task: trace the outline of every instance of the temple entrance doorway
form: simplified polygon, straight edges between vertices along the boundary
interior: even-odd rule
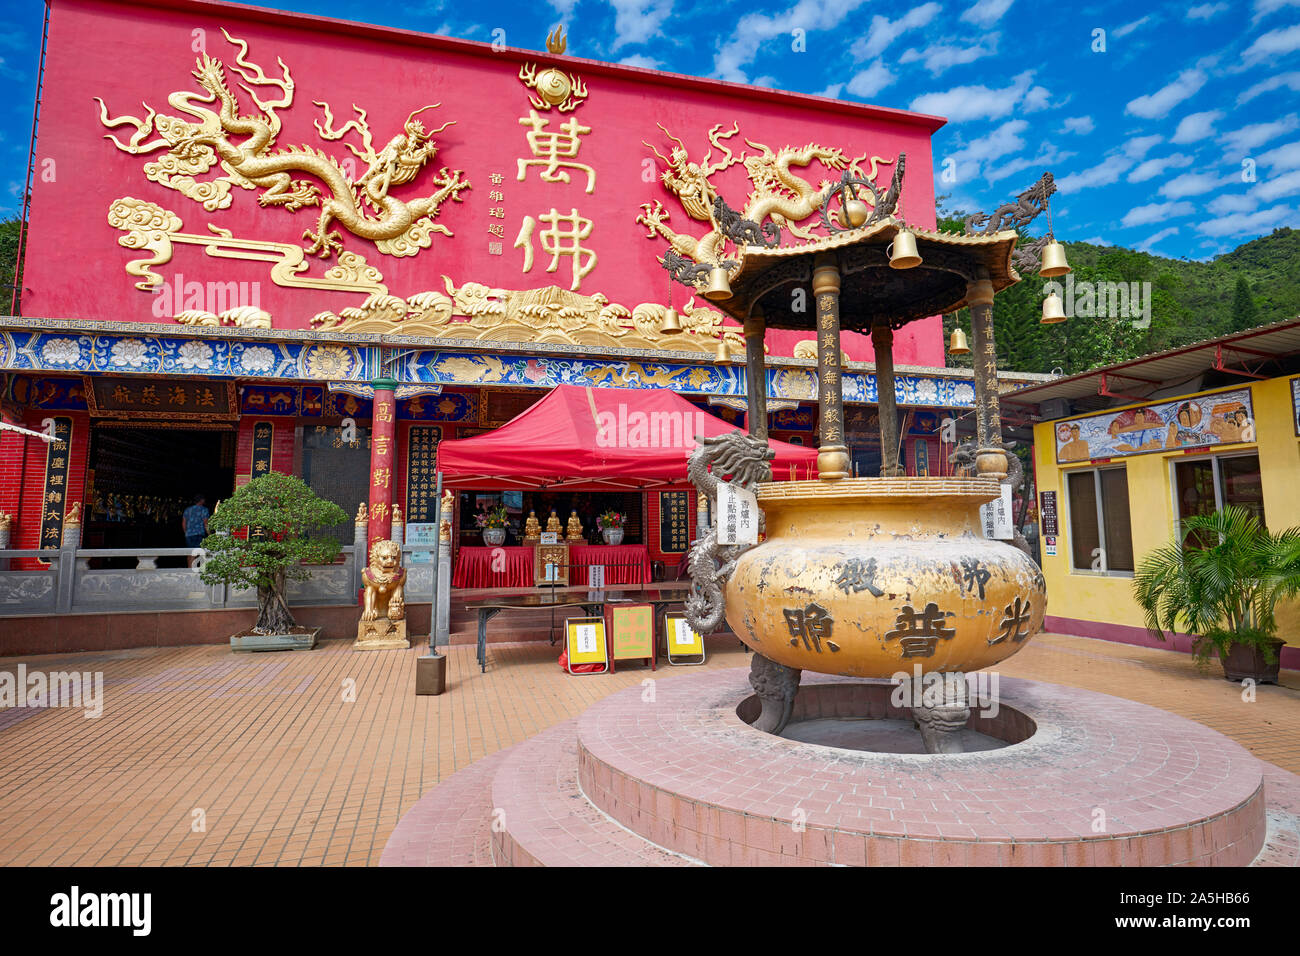
[[[234,429],[143,427],[128,424],[92,423],[87,475],[82,547],[89,549],[145,549],[186,547],[180,516],[198,494],[204,495],[209,510],[233,491],[236,436]],[[184,566],[184,558],[160,559],[159,566]],[[124,566],[135,567],[134,559],[127,559]]]

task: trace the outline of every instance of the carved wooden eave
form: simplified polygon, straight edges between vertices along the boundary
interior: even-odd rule
[[[889,325],[895,329],[908,322],[957,310],[967,305],[967,283],[980,278],[991,279],[995,293],[1020,281],[1011,259],[1019,235],[1014,230],[979,236],[912,229],[923,263],[911,269],[899,270],[889,267],[887,248],[902,227],[891,219],[862,229],[841,233],[806,244],[774,248],[746,247],[738,265],[729,276],[733,297],[710,304],[740,321],[760,306],[768,328],[815,330],[816,311],[813,304],[812,275],[816,256],[830,253],[838,259],[841,278],[839,312],[841,329],[870,333],[872,326]]]

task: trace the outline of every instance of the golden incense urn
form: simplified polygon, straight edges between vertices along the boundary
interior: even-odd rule
[[[1002,436],[992,319],[994,294],[1021,280],[1016,268],[1036,267],[1052,236],[1017,250],[1018,230],[1045,209],[1056,186],[1050,174],[990,215],[973,215],[960,235],[911,228],[901,217],[904,161],[899,155],[888,191],[848,172],[820,198],[828,236],[788,248],[718,200],[721,251],[714,266],[667,254],[662,262],[677,281],[693,285],[744,325],[748,432],[702,438],[688,465],[689,478],[712,506],[713,521],[692,544],[687,563],[693,584],[685,615],[698,633],[710,633],[723,622],[754,652],[750,681],[763,705],[754,727],[779,734],[789,720],[803,670],[910,684],[913,715],[929,753],[956,753],[971,714],[965,673],[996,664],[1020,650],[1044,626],[1046,583],[1023,538],[1012,530],[1010,543],[987,535],[979,508],[1020,487],[1024,471]],[[951,477],[907,477],[900,458],[901,437],[892,351],[894,332],[905,323],[969,307],[973,334],[974,434],[951,457]],[[769,462],[764,334],[769,326],[817,333],[819,428],[817,481],[773,482]],[[843,403],[840,337],[843,327],[872,336],[881,457],[880,477],[854,478]],[[1055,275],[1066,266],[1060,253],[1049,264]]]

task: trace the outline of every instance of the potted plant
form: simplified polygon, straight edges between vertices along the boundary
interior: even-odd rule
[[[1285,642],[1276,637],[1275,607],[1278,600],[1300,592],[1300,527],[1274,534],[1269,532],[1251,512],[1241,506],[1228,506],[1211,514],[1191,517],[1183,521],[1182,538],[1144,557],[1134,578],[1135,597],[1145,612],[1145,626],[1162,641],[1165,631],[1181,630],[1194,635],[1192,651],[1199,666],[1204,666],[1213,652],[1219,657],[1226,679],[1236,681],[1248,678],[1260,683],[1276,683],[1280,666],[1278,652]]]
[[[606,545],[618,545],[622,543],[624,532],[625,516],[618,512],[610,510],[600,514],[597,518],[597,525],[601,532]]]
[[[340,552],[340,543],[331,536],[313,536],[319,529],[347,521],[347,515],[338,505],[320,498],[299,478],[271,472],[236,490],[210,518],[210,533],[201,544],[209,552],[200,575],[205,584],[225,583],[241,588],[257,588],[259,613],[253,627],[230,637],[233,650],[270,650],[314,647],[320,629],[298,626],[287,603],[287,580],[304,580],[311,574],[306,565],[332,563]]]
[[[476,522],[481,532],[485,544],[491,546],[500,546],[505,542],[508,517],[506,508],[504,504],[488,508],[476,516]]]

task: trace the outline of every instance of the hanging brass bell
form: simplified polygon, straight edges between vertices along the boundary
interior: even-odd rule
[[[716,351],[715,360],[717,364],[726,364],[730,362],[730,352],[725,337],[720,336]]]
[[[952,331],[950,338],[949,353],[954,355],[967,354],[971,352],[966,335],[959,326]]]
[[[1056,293],[1052,291],[1044,300],[1042,312],[1041,324],[1054,324],[1066,321],[1067,317],[1064,311],[1062,301]]]
[[[713,300],[724,300],[732,297],[732,291],[729,284],[727,271],[722,265],[715,265],[710,269],[707,287],[702,293],[704,297]]]
[[[664,335],[673,335],[682,333],[683,331],[679,316],[675,308],[670,307],[667,311],[661,324],[660,332]]]
[[[905,229],[899,231],[894,240],[888,248],[889,264],[891,268],[901,270],[913,268],[921,263],[922,259],[918,251],[915,236],[909,231]]]
[[[870,206],[855,197],[843,203],[839,218],[840,225],[844,228],[858,228],[865,223],[870,214]]]
[[[1046,278],[1051,278],[1066,275],[1072,271],[1067,261],[1065,250],[1062,244],[1053,240],[1046,245],[1043,250],[1039,275]]]

